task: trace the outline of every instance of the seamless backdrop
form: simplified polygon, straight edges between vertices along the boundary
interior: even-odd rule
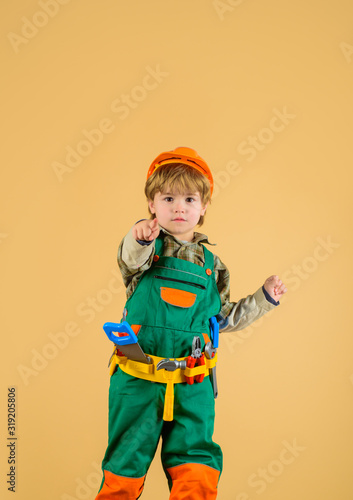
[[[210,164],[216,181],[215,194],[202,229],[217,246],[215,251],[231,270],[231,298],[234,302],[256,291],[270,274],[278,274],[289,288],[279,307],[244,331],[222,335],[219,353],[219,386],[215,438],[223,448],[225,465],[219,488],[219,500],[268,500],[351,499],[353,495],[353,375],[351,310],[352,246],[352,159],[353,7],[351,1],[167,0],[135,1],[25,0],[0,5],[1,32],[2,176],[0,188],[1,336],[0,497],[22,500],[93,500],[100,484],[100,465],[107,442],[109,342],[101,329],[105,321],[119,321],[126,296],[115,258],[119,242],[135,221],[148,215],[143,191],[148,165],[160,152],[180,146],[192,147]],[[7,396],[9,387],[16,387],[16,494],[9,491]],[[163,500],[169,496],[158,454],[148,474],[143,500]],[[143,439],[148,424],[134,438]]]

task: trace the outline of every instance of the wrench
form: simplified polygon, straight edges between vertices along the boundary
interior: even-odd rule
[[[204,349],[205,355],[207,359],[212,359],[217,351],[217,349],[213,347],[211,342],[207,342]],[[214,398],[216,399],[218,395],[218,390],[216,372],[216,366],[214,366],[211,370],[211,379],[213,387],[214,394]]]

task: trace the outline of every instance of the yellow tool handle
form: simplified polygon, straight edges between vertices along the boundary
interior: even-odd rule
[[[187,368],[183,370],[178,369],[170,372],[166,370],[154,370],[159,361],[166,359],[148,355],[154,363],[148,364],[130,360],[123,356],[119,356],[114,353],[110,361],[110,375],[114,375],[116,365],[119,365],[120,369],[131,376],[154,382],[161,382],[166,383],[166,389],[163,416],[163,420],[168,421],[173,421],[174,405],[174,384],[186,382],[186,377],[191,377],[203,374],[208,377],[210,370],[216,365],[217,357],[217,352],[212,359],[205,359],[205,365],[197,366],[193,368]],[[188,358],[179,358],[176,360],[185,360]]]
[[[173,379],[174,377],[174,373],[172,372],[166,372],[165,375],[167,379],[164,407],[163,420],[166,421],[172,421],[173,419],[174,401],[174,383]]]

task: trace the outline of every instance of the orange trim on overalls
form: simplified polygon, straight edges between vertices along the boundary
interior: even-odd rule
[[[206,345],[209,341],[210,343],[210,339],[207,333],[202,333],[204,340],[204,341]]]
[[[104,482],[102,487],[95,500],[111,500],[115,499],[124,500],[136,500],[141,494],[143,490],[146,475],[140,478],[132,478],[116,475],[109,471],[105,470],[104,473]]]
[[[217,470],[205,465],[196,463],[188,463],[166,469],[172,481],[172,487],[169,500],[188,500],[192,498],[192,500],[214,500],[217,496],[217,488],[220,472]]]
[[[194,305],[197,295],[193,293],[183,290],[166,287],[161,287],[160,292],[162,300],[172,305],[179,307],[188,308]]]

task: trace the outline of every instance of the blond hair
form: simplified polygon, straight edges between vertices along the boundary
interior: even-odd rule
[[[148,201],[153,201],[155,196],[159,192],[163,193],[169,190],[178,194],[189,193],[199,192],[202,204],[204,206],[211,201],[211,197],[210,184],[206,176],[191,166],[179,163],[171,163],[159,167],[154,172],[147,180],[145,186],[145,194]],[[204,216],[201,216],[197,226],[202,226],[204,220]],[[155,214],[151,214],[150,209],[151,219],[155,218]]]

